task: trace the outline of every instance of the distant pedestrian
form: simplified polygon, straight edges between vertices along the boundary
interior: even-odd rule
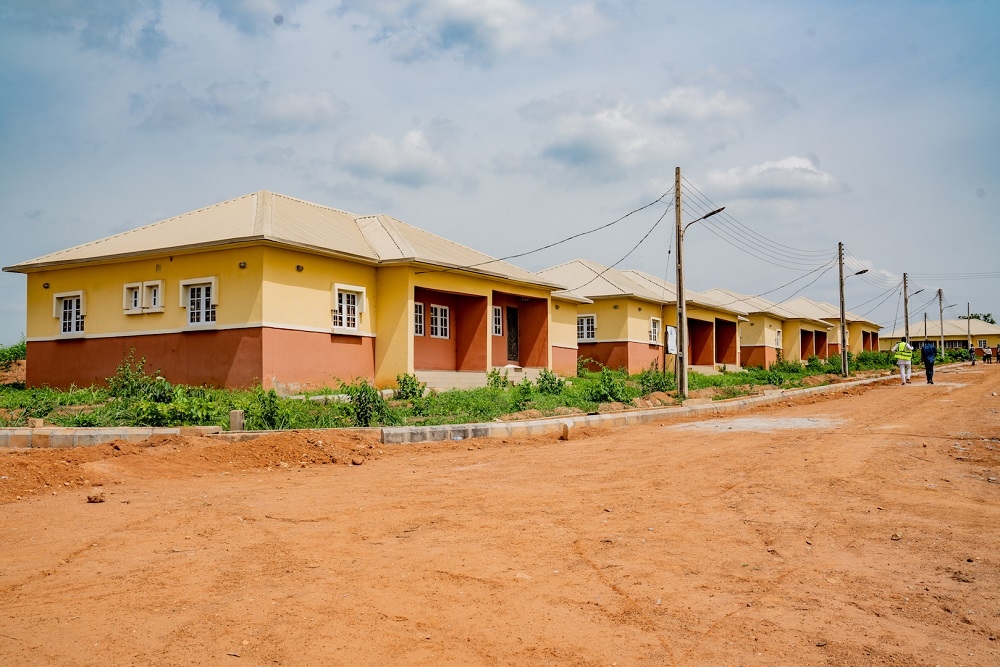
[[[971,363],[972,367],[976,365],[976,349],[974,345],[972,345],[969,349],[970,353]]]
[[[927,384],[934,384],[933,380],[934,374],[934,369],[937,353],[937,348],[935,344],[926,339],[921,347],[921,357],[925,370]]]
[[[990,364],[993,362],[992,351],[988,345],[983,347],[984,353],[984,363]]]
[[[912,368],[911,362],[912,362],[913,347],[907,343],[905,335],[899,343],[893,347],[894,357],[900,370],[901,384],[904,385],[910,383]]]

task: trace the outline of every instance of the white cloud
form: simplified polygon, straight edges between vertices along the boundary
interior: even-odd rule
[[[748,96],[690,86],[671,89],[657,97],[649,99],[633,99],[623,94],[585,96],[571,93],[532,102],[520,110],[521,118],[536,125],[536,146],[524,164],[534,164],[536,168],[555,167],[586,178],[601,180],[623,178],[634,168],[661,162],[665,159],[678,160],[689,157],[693,146],[708,146],[708,152],[720,150],[743,136],[742,124],[756,119],[759,114],[758,105]],[[514,164],[509,155],[494,164],[510,170]]]
[[[576,5],[563,14],[546,14],[519,0],[381,0],[344,0],[340,11],[360,14],[369,20],[373,41],[389,45],[396,60],[411,61],[428,59],[444,53],[452,53],[469,62],[489,65],[500,55],[514,53],[540,53],[550,49],[587,40],[607,30],[612,23],[595,2]]]
[[[716,192],[732,197],[749,198],[806,198],[827,196],[837,194],[846,190],[846,186],[831,175],[821,170],[815,162],[809,158],[793,156],[744,168],[735,167],[727,170],[710,171],[705,177]]]
[[[140,126],[149,129],[172,129],[204,120],[238,133],[249,133],[255,129],[283,133],[318,131],[335,127],[347,116],[349,105],[327,91],[289,91],[277,93],[267,93],[267,83],[253,85],[240,81],[229,81],[209,85],[202,95],[191,94],[180,82],[159,88],[144,95],[132,95],[133,114],[141,117]]]
[[[454,170],[447,159],[435,151],[422,129],[409,130],[398,142],[380,135],[372,134],[357,140],[346,142],[338,153],[340,163],[349,173],[360,179],[376,178],[386,182],[415,188],[449,181]]]

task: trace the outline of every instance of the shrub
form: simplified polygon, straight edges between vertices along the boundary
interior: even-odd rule
[[[426,385],[418,380],[415,375],[409,374],[401,374],[396,376],[397,388],[395,395],[396,398],[402,400],[410,400],[422,397]]]
[[[487,388],[491,389],[502,390],[510,386],[509,374],[507,370],[504,370],[502,377],[498,368],[492,368],[487,375]]]
[[[173,388],[167,380],[159,376],[159,372],[153,376],[147,375],[144,369],[145,357],[141,357],[137,362],[134,358],[135,348],[130,348],[118,366],[115,375],[106,378],[109,394],[115,398],[125,400],[143,400],[161,403],[170,402],[173,396]]]
[[[391,417],[388,404],[378,390],[364,379],[360,379],[357,384],[344,386],[344,391],[351,397],[351,414],[354,425],[361,427],[370,427],[386,423],[391,421]]]
[[[596,383],[591,386],[588,399],[598,403],[607,402],[619,402],[624,403],[630,401],[632,397],[626,384],[620,373],[617,373],[607,368],[602,368]]]
[[[802,364],[798,362],[781,359],[773,364],[770,368],[770,370],[783,374],[794,374],[799,375],[803,374],[805,369]]]
[[[638,377],[638,382],[642,395],[648,395],[655,392],[666,392],[675,389],[675,379],[672,374],[665,374],[660,372],[658,368],[658,363],[654,361],[648,368],[643,370]]]
[[[550,395],[557,395],[561,393],[565,387],[565,380],[564,380],[548,369],[541,369],[536,383],[539,393]]]
[[[511,410],[515,411],[520,411],[526,408],[532,397],[533,388],[531,380],[525,376],[521,382],[514,385],[510,392]]]

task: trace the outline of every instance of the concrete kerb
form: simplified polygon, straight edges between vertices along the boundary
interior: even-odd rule
[[[482,437],[519,437],[539,435],[554,435],[568,440],[573,430],[580,427],[624,427],[649,423],[668,417],[707,415],[734,413],[754,407],[784,402],[791,398],[825,395],[864,385],[882,382],[893,379],[890,374],[876,377],[810,388],[784,390],[763,395],[688,406],[638,410],[594,415],[564,416],[531,420],[420,427],[386,427],[381,429],[381,442],[386,445],[455,440]]]
[[[766,395],[679,407],[638,410],[594,415],[566,416],[511,422],[495,422],[419,427],[398,427],[346,429],[329,429],[339,433],[379,431],[382,444],[401,444],[492,437],[522,437],[532,435],[554,435],[568,440],[575,429],[583,426],[604,428],[640,425],[668,417],[737,412],[751,407],[783,402],[789,398],[834,393],[848,388],[894,379],[894,374],[810,388],[772,391]],[[109,428],[77,428],[43,427],[39,428],[0,428],[0,448],[64,448],[95,445],[121,440],[134,443],[141,442],[155,435],[202,435],[232,441],[244,441],[282,431],[260,431],[220,432],[219,427],[188,427],[158,428],[127,427]],[[913,375],[918,376],[923,372],[915,370]],[[949,364],[938,368],[962,365]],[[303,430],[327,430],[323,429],[298,429]]]

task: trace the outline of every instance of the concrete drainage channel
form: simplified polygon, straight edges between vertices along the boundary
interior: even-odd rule
[[[379,429],[329,429],[338,432],[379,432],[382,444],[401,444],[442,441],[455,441],[486,437],[510,438],[543,435],[551,435],[570,440],[575,429],[582,427],[608,428],[641,425],[666,418],[735,413],[753,407],[779,403],[794,397],[813,396],[835,393],[848,388],[888,381],[892,376],[880,376],[854,381],[810,388],[772,391],[760,396],[692,405],[569,417],[555,417],[523,421],[412,427],[387,427]],[[69,428],[55,427],[0,429],[0,448],[65,448],[96,445],[118,440],[136,443],[157,435],[207,436],[234,441],[247,440],[278,432],[274,431],[244,431],[224,432],[217,426],[200,427],[150,428]]]

